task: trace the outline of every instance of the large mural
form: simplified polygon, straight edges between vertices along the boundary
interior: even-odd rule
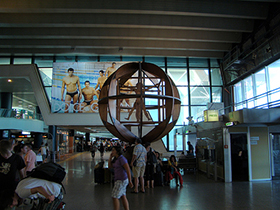
[[[104,83],[110,75],[126,62],[66,62],[64,63],[53,63],[53,72],[52,95],[52,100],[51,109],[53,113],[90,113],[94,112],[98,113],[98,102],[100,91]]]

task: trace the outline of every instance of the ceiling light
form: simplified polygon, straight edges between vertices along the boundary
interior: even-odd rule
[[[10,79],[7,80],[9,83],[13,81]]]

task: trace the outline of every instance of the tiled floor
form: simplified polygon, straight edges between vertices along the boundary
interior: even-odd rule
[[[234,209],[255,210],[280,209],[280,180],[256,182],[243,182],[225,183],[221,181],[216,182],[212,179],[208,179],[204,174],[196,173],[186,173],[183,177],[184,181],[184,188],[176,187],[172,179],[170,186],[156,187],[153,189],[146,189],[146,194],[130,194],[131,189],[127,189],[127,196],[130,205],[130,209],[157,210],[168,210],[172,209],[181,210],[227,210]],[[67,171],[67,175],[64,181],[64,185],[66,189],[67,193],[64,198],[66,205],[66,210],[78,210],[83,209],[88,210],[95,209],[100,210],[113,209],[111,196],[112,184],[106,184],[98,185],[94,183],[94,165],[100,161],[100,155],[98,152],[94,160],[88,151],[83,153],[78,153],[60,163]],[[104,160],[108,159],[110,153],[105,153]]]

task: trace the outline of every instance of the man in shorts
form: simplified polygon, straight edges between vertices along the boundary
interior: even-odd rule
[[[99,72],[100,77],[98,79],[97,84],[95,88],[95,91],[96,89],[99,96],[101,91],[101,90],[104,84],[107,79],[107,78],[108,77],[104,76],[104,72],[105,71],[101,70]],[[99,90],[98,88],[99,86]]]
[[[98,100],[94,100],[94,95],[96,95],[97,99],[99,97],[96,91],[93,87],[90,87],[90,83],[87,79],[84,84],[85,84],[85,88],[82,89],[82,93],[84,97],[84,101],[80,104],[78,109],[80,113],[85,112],[92,112],[96,111],[98,106],[97,103]]]
[[[147,156],[147,152],[144,146],[141,144],[142,142],[140,138],[136,138],[135,142],[136,146],[134,147],[132,160],[130,165],[131,165],[133,173],[134,181],[134,187],[135,187],[134,191],[131,192],[134,193],[138,194],[138,184],[139,182],[138,177],[140,180],[141,189],[140,192],[145,193],[144,184],[144,175],[146,166]],[[134,161],[136,161],[136,165],[134,167],[133,165]]]
[[[113,62],[111,67],[108,67],[106,70],[105,75],[107,78],[113,73],[116,71],[116,67],[115,69],[116,64],[117,63]]]
[[[82,95],[78,93],[81,93],[81,88],[80,81],[78,76],[74,75],[74,70],[73,68],[69,68],[68,71],[68,76],[66,76],[62,79],[61,96],[61,101],[63,101],[64,99],[63,99],[65,88],[66,85],[66,92],[67,90],[65,97],[65,110],[64,112],[67,113],[69,112],[71,101],[73,98],[74,110],[77,110],[76,109],[76,108],[78,100],[81,100],[82,96]]]

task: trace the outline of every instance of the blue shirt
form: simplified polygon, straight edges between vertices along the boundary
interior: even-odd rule
[[[115,181],[120,180],[126,180],[128,178],[125,168],[122,166],[127,163],[128,163],[126,158],[122,155],[120,155],[115,161],[112,165],[113,165],[114,171],[114,179]]]

